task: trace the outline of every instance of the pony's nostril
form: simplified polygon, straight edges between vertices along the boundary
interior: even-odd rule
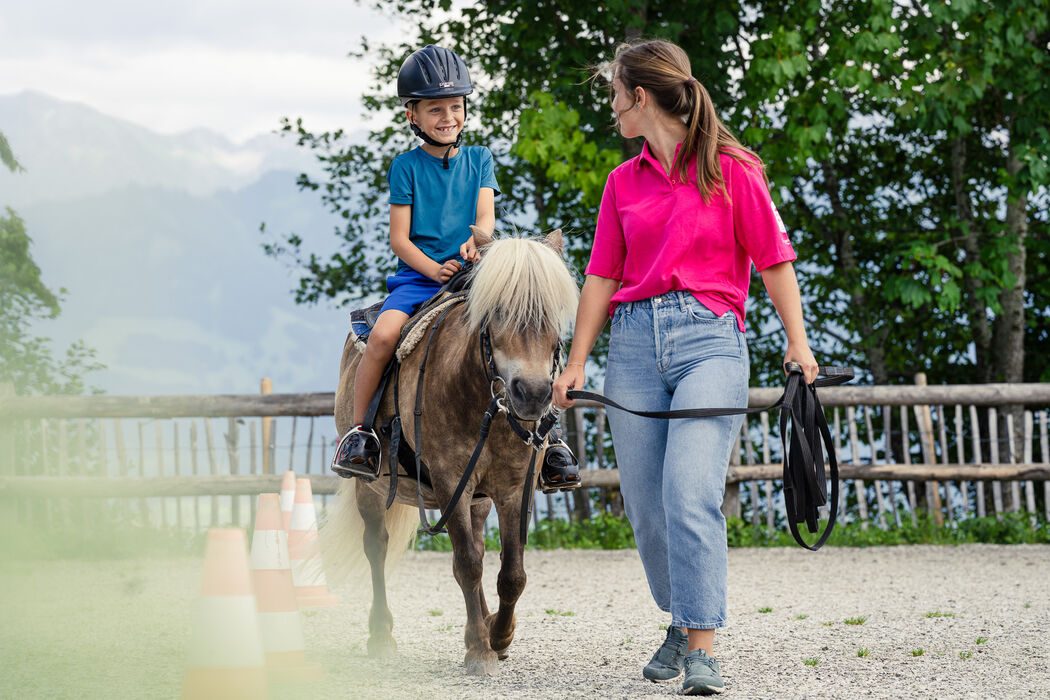
[[[511,398],[516,402],[520,403],[524,401],[526,397],[524,389],[523,382],[519,379],[512,379],[509,384],[508,389]]]

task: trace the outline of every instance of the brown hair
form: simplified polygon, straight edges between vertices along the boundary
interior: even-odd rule
[[[761,168],[763,163],[757,154],[743,146],[724,125],[716,114],[713,103],[705,86],[692,76],[689,58],[683,49],[673,43],[658,40],[632,44],[624,43],[617,48],[614,59],[607,67],[628,92],[633,93],[636,87],[641,87],[649,93],[660,108],[672,115],[683,118],[688,130],[687,135],[673,165],[684,183],[690,178],[687,169],[689,161],[695,156],[697,160],[697,185],[703,197],[707,201],[716,190],[725,193],[724,181],[719,161],[719,154],[724,153],[741,162]]]

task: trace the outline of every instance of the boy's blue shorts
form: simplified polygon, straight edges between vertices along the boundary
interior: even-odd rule
[[[381,313],[391,309],[399,310],[411,316],[423,303],[435,295],[442,285],[413,269],[405,269],[387,278],[387,286],[390,293],[381,309]]]

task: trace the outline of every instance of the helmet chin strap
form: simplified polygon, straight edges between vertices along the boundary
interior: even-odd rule
[[[428,135],[419,127],[414,123],[410,123],[410,127],[414,133],[428,144],[438,147],[447,147],[442,162],[444,169],[449,169],[449,156],[452,149],[460,146],[462,135],[462,131],[458,134],[454,142],[450,144],[437,141]]]

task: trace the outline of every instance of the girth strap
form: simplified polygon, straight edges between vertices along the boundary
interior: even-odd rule
[[[749,408],[701,408],[664,411],[637,411],[626,408],[600,394],[588,391],[570,390],[566,395],[571,399],[588,399],[638,416],[662,419],[699,418],[757,413],[777,408],[781,409],[780,422],[784,459],[784,495],[789,529],[797,543],[808,550],[816,551],[828,540],[836,521],[838,506],[838,463],[824,413],[816,394],[816,388],[841,384],[853,379],[853,369],[838,367],[820,367],[820,376],[810,385],[806,385],[800,366],[796,363],[787,363],[788,377],[784,392],[776,402],[766,407]],[[805,543],[798,531],[798,523],[805,521],[810,533],[818,532],[818,508],[829,504],[829,519],[824,531],[814,545]],[[824,449],[827,453],[832,486],[830,502],[827,495]]]

